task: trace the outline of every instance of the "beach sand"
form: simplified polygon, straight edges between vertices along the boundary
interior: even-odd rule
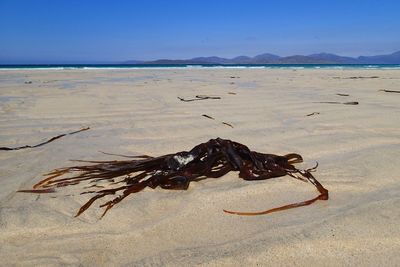
[[[58,265],[107,266],[184,266],[193,265],[216,266],[354,266],[396,266],[400,261],[400,152],[400,94],[379,91],[400,89],[400,74],[399,70],[269,69],[123,69],[117,70],[0,70],[0,146],[34,145],[55,136],[89,126],[90,130],[65,137],[41,147],[16,151],[0,151],[0,266],[53,266]],[[191,184],[188,191],[146,190],[130,196],[110,210],[104,218],[99,220],[102,211],[97,203],[79,217],[73,217],[89,196],[79,195],[82,186],[62,188],[53,194],[37,194],[15,193],[21,189],[29,189],[49,171],[74,164],[70,159],[101,160],[122,159],[99,152],[135,155],[160,155],[185,150],[216,137],[237,141],[256,151],[281,155],[293,152],[301,154],[305,161],[298,167],[307,168],[319,163],[315,176],[330,192],[329,201],[318,201],[311,206],[260,216],[242,217],[223,213],[221,209],[259,211],[311,198],[318,194],[313,186],[288,177],[261,181],[243,181],[234,171],[219,179],[209,179]],[[190,102],[179,101],[177,97],[191,98],[197,95],[214,95],[222,98]],[[347,102],[358,101],[359,105],[319,103],[329,101]],[[215,120],[206,119],[202,114],[212,116]]]

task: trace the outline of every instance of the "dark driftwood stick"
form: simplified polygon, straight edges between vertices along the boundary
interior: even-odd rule
[[[91,129],[88,127],[86,128],[80,129],[80,130],[64,134],[63,134],[53,137],[50,139],[44,142],[40,143],[36,145],[28,145],[17,147],[12,148],[8,147],[0,147],[0,150],[8,151],[13,150],[18,150],[30,148],[34,148],[39,147],[54,141],[58,139],[67,135],[71,135],[84,131]]]

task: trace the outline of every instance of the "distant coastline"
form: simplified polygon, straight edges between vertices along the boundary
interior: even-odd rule
[[[134,60],[122,62],[122,64],[144,64],[148,65],[159,64],[202,64],[200,65],[215,64],[227,65],[234,64],[248,65],[281,64],[400,64],[400,51],[399,51],[385,55],[350,57],[346,57],[328,53],[322,53],[307,55],[296,55],[284,57],[268,53],[261,54],[253,57],[243,56],[239,56],[232,58],[225,58],[213,56],[209,57],[199,57],[188,59],[179,60],[171,59],[160,59],[152,61],[142,61]]]
[[[268,53],[261,54],[253,57],[243,56],[239,56],[232,58],[226,58],[214,56],[206,57],[197,57],[189,59],[160,59],[148,61],[138,60],[117,61],[113,62],[96,61],[84,62],[80,61],[72,62],[55,61],[49,62],[27,62],[19,61],[17,62],[0,60],[0,67],[2,69],[13,66],[17,68],[22,68],[28,66],[34,68],[41,67],[45,68],[52,67],[66,67],[70,66],[77,67],[99,67],[104,66],[119,67],[128,67],[132,66],[141,68],[144,67],[164,67],[173,66],[183,67],[187,65],[197,65],[206,67],[225,66],[263,66],[267,67],[303,65],[321,66],[326,65],[354,65],[395,65],[400,64],[400,50],[391,54],[370,56],[348,57],[327,53],[322,53],[307,55],[296,55],[284,57]]]

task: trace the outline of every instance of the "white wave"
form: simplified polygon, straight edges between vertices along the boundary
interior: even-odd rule
[[[184,67],[188,68],[202,68],[205,66],[201,65],[188,65]]]
[[[271,65],[249,66],[244,66],[242,65],[238,66],[232,65],[217,65],[213,66],[205,65],[187,65],[165,66],[57,66],[53,66],[45,67],[47,66],[18,67],[14,67],[0,66],[0,71],[15,70],[25,70],[50,71],[57,70],[55,71],[64,70],[148,70],[146,69],[155,70],[182,69],[289,69],[293,70],[312,69],[340,69],[338,70],[347,69],[369,69],[396,70],[400,69],[400,64],[385,66],[379,65],[318,65],[304,66],[282,65]]]
[[[280,66],[277,68],[282,69],[286,69],[297,70],[304,69],[307,67],[297,66]]]

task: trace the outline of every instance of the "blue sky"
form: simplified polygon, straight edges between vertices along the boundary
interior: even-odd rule
[[[350,56],[384,54],[400,50],[400,0],[382,0],[378,1],[366,0],[318,0],[291,0],[262,1],[254,0],[135,0],[127,1],[75,0],[0,0],[0,63],[29,63],[115,62],[133,59],[147,60],[162,58],[174,58],[178,59],[214,55],[225,57],[244,55],[252,56],[267,52],[283,56],[297,54],[309,54],[324,51]]]

